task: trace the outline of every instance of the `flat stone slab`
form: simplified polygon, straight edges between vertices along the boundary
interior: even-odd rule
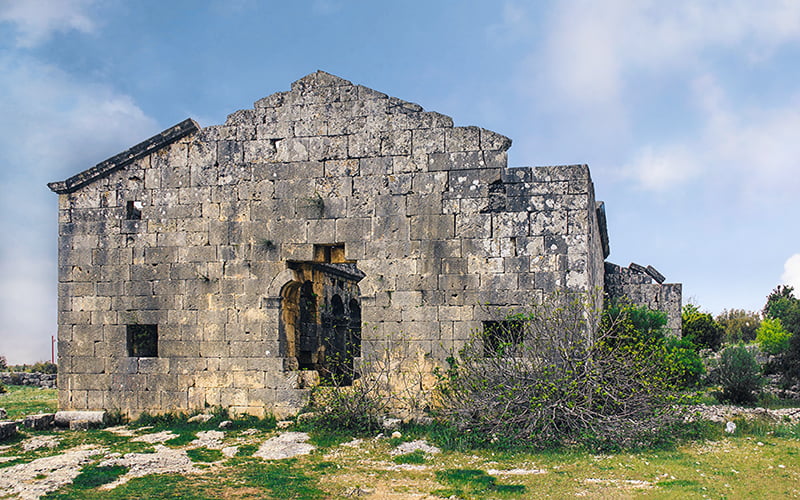
[[[301,455],[308,454],[316,448],[312,445],[307,443],[309,436],[307,433],[299,432],[288,432],[269,439],[262,444],[254,456],[269,460],[275,460],[286,459]]]

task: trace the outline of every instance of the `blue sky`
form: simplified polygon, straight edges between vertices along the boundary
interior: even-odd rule
[[[606,202],[613,263],[653,265],[672,282],[683,282],[685,298],[716,314],[726,308],[761,309],[769,291],[782,282],[800,288],[800,165],[800,2],[772,0],[680,1],[513,1],[440,0],[388,2],[335,0],[282,1],[228,0],[188,1],[0,0],[0,232],[0,353],[16,364],[50,358],[50,336],[56,333],[56,197],[45,184],[75,174],[190,116],[205,126],[222,123],[226,115],[272,93],[289,89],[291,82],[319,69],[451,116],[457,125],[478,125],[511,137],[510,166],[589,163],[598,198]]]

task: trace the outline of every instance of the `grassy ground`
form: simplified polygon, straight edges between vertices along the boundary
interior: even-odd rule
[[[252,456],[260,443],[279,432],[270,421],[241,423],[226,431],[224,444],[240,446],[236,457],[224,458],[220,451],[190,444],[200,430],[216,429],[216,421],[198,424],[167,420],[150,422],[154,428],[129,428],[137,435],[168,429],[178,435],[165,443],[169,448],[185,450],[199,471],[194,474],[159,474],[134,479],[109,491],[100,488],[129,471],[123,466],[99,467],[99,463],[110,453],[152,453],[155,446],[102,430],[76,432],[59,430],[25,433],[22,437],[0,447],[0,474],[8,467],[85,445],[95,445],[108,450],[85,464],[74,482],[50,494],[47,498],[125,499],[144,498],[255,498],[306,499],[375,498],[397,499],[418,498],[507,499],[583,497],[596,498],[800,498],[800,426],[739,423],[737,434],[728,435],[714,428],[705,439],[668,449],[602,454],[580,451],[523,452],[498,449],[447,450],[433,455],[418,452],[397,456],[391,452],[400,442],[426,437],[425,428],[406,428],[401,439],[367,438],[355,447],[340,445],[353,436],[322,434],[312,436],[319,449],[305,456],[279,461],[266,461]],[[58,437],[58,447],[24,451],[24,444],[31,438]],[[44,398],[29,406],[38,411],[55,403]],[[13,399],[23,396],[23,390],[12,390]],[[14,412],[19,412],[25,404],[17,401]],[[28,392],[36,397],[43,395],[37,390]]]
[[[0,394],[0,408],[4,408],[7,411],[9,419],[16,419],[31,414],[49,412],[55,412],[57,408],[57,389],[46,389],[30,386],[25,386],[5,385],[7,392]]]

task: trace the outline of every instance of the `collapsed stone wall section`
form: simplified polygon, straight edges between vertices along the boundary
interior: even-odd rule
[[[0,372],[0,383],[8,385],[22,385],[35,386],[45,388],[56,388],[56,374],[49,374],[37,372]]]
[[[682,284],[675,284],[663,283],[664,278],[650,266],[646,268],[632,263],[628,268],[607,262],[605,266],[605,288],[609,299],[622,299],[627,300],[636,305],[647,307],[653,310],[664,311],[667,315],[667,321],[666,328],[669,335],[681,337],[681,320]]]

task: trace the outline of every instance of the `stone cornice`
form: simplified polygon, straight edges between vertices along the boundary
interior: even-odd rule
[[[193,119],[189,118],[180,123],[94,166],[63,181],[48,183],[48,187],[54,192],[61,194],[71,193],[82,187],[108,175],[139,159],[155,152],[200,129],[198,125]]]

